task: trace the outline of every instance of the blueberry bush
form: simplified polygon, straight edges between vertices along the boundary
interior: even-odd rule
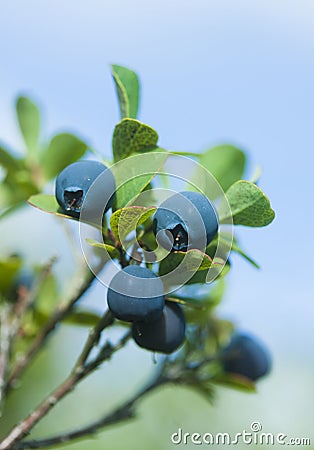
[[[265,227],[273,221],[274,213],[268,199],[258,185],[259,173],[251,180],[243,179],[246,167],[246,154],[240,149],[228,144],[213,147],[202,153],[167,150],[158,144],[159,136],[153,128],[137,119],[141,84],[136,73],[122,66],[113,65],[111,69],[121,117],[114,129],[112,140],[112,161],[108,161],[81,139],[70,133],[55,134],[47,144],[41,141],[41,121],[39,109],[30,98],[20,96],[16,103],[18,124],[25,143],[25,155],[18,156],[4,145],[0,146],[1,183],[0,188],[0,220],[27,204],[56,216],[59,221],[74,221],[76,230],[86,262],[83,274],[67,298],[59,291],[52,259],[42,266],[27,268],[19,254],[1,255],[0,266],[0,409],[19,380],[23,390],[23,373],[45,346],[52,333],[58,333],[58,324],[64,322],[90,327],[90,332],[79,356],[67,378],[49,394],[1,440],[0,449],[45,448],[79,439],[86,439],[103,427],[135,417],[138,400],[153,390],[170,383],[180,383],[200,392],[211,402],[215,385],[222,384],[253,393],[257,379],[269,373],[271,363],[268,351],[254,336],[236,329],[233,323],[218,316],[217,308],[223,298],[233,253],[239,254],[258,269],[258,264],[244,252],[235,234],[236,227]],[[153,352],[156,358],[155,373],[150,382],[114,410],[80,428],[35,440],[27,437],[35,425],[85,378],[127,344],[131,340],[145,351]],[[101,283],[106,298],[100,314],[82,308],[79,301],[94,283]],[[106,331],[115,326],[121,335],[115,343],[106,336]],[[42,239],[48,238],[42,229]]]

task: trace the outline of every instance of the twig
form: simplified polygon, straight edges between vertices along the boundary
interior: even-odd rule
[[[78,369],[85,366],[88,357],[93,347],[94,347],[98,344],[101,333],[103,330],[113,324],[114,318],[109,309],[103,316],[98,323],[95,328],[91,330],[85,344],[83,349],[75,365],[74,370]]]
[[[107,234],[109,238],[111,240],[118,251],[119,253],[119,262],[122,268],[123,268],[130,264],[129,263],[126,258],[125,252],[121,244],[116,238],[114,234],[111,229],[108,229]]]
[[[93,272],[90,272],[82,284],[77,286],[69,300],[58,307],[53,314],[51,318],[41,331],[40,331],[27,351],[18,361],[15,367],[9,377],[5,388],[5,392],[9,391],[20,377],[25,369],[33,358],[42,347],[47,339],[54,330],[57,324],[63,320],[71,310],[74,305],[89,288],[94,280],[96,276],[94,273],[98,273],[102,266]]]
[[[135,417],[135,406],[137,402],[154,389],[169,382],[170,380],[161,376],[158,376],[151,381],[145,388],[141,390],[113,411],[104,415],[100,419],[78,429],[51,437],[46,439],[32,440],[22,442],[13,447],[13,449],[42,449],[54,446],[60,444],[66,445],[71,443],[75,440],[81,438],[90,438],[102,429],[106,427]]]
[[[86,364],[87,359],[91,351],[98,342],[101,331],[112,323],[112,318],[111,313],[107,312],[89,336],[81,354],[78,359],[73,370],[67,379],[50,395],[28,416],[24,420],[14,427],[4,440],[0,444],[0,450],[7,450],[20,447],[15,445],[20,442],[45,415],[64,397],[73,390],[76,385],[89,374],[97,368],[103,361],[107,360],[119,349],[125,344],[130,334],[129,330],[116,345],[105,344],[106,350],[105,352],[101,349],[95,360],[88,364]]]
[[[1,412],[4,398],[4,391],[7,375],[9,364],[9,360],[11,344],[10,318],[12,306],[5,303],[1,306],[0,315],[0,416]]]
[[[19,289],[18,296],[15,303],[9,303],[5,302],[2,307],[0,313],[0,414],[4,398],[7,392],[7,377],[9,372],[11,351],[14,342],[16,337],[19,333],[24,313],[32,304],[38,294],[38,291],[42,282],[50,271],[55,259],[53,257],[42,269],[33,288],[30,290],[24,287],[24,286]]]

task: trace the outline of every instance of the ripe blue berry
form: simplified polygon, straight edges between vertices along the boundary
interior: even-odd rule
[[[213,205],[206,196],[198,192],[184,191],[173,195],[164,201],[155,212],[153,220],[153,230],[157,240],[161,246],[170,251],[186,251],[193,248],[199,249],[204,251],[206,247],[214,238],[218,230],[218,220],[216,211]]]
[[[255,338],[246,334],[235,334],[228,346],[223,349],[222,354],[222,362],[225,372],[237,374],[244,376],[253,381],[255,381],[259,378],[265,375],[270,371],[271,361],[270,356],[266,348]]]
[[[63,211],[72,216],[78,218],[80,214],[87,192],[97,178],[98,178],[96,185],[92,189],[90,198],[88,200],[88,205],[84,204],[84,210],[91,217],[99,217],[111,207],[114,199],[113,194],[115,190],[115,181],[112,173],[109,168],[100,162],[83,160],[71,164],[61,171],[56,180],[56,187],[55,191],[57,200]]]
[[[144,267],[132,265],[126,267],[118,272],[112,279],[108,288],[107,299],[109,308],[114,316],[119,319],[125,321],[149,321],[154,320],[160,317],[162,313],[164,305],[164,287],[161,279],[150,270]]]
[[[135,322],[132,326],[132,334],[133,338],[138,345],[143,348],[154,351],[168,354],[173,352],[183,344],[185,337],[185,330],[186,324],[184,314],[181,307],[179,305],[172,302],[166,302],[165,305],[162,316],[157,320],[150,322]]]

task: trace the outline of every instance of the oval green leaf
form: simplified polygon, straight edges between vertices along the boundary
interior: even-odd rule
[[[13,172],[15,172],[20,169],[22,165],[20,160],[19,160],[12,155],[9,151],[2,146],[0,144],[0,166],[2,166],[8,173]]]
[[[154,150],[158,140],[158,134],[153,128],[137,120],[126,118],[117,124],[114,130],[112,142],[113,153],[115,161],[118,161],[129,156],[133,153]]]
[[[112,245],[104,243],[102,243],[90,238],[89,238],[85,240],[89,245],[96,248],[105,249],[109,254],[112,258],[119,258],[119,253],[117,249]]]
[[[242,225],[252,227],[262,227],[268,225],[273,221],[275,214],[271,207],[268,199],[260,188],[253,183],[244,180],[240,180],[233,184],[228,190],[226,194],[231,210],[233,218],[233,223],[236,225]],[[221,222],[229,218],[225,211],[220,211],[219,216]]]
[[[130,206],[131,207],[122,208],[118,210],[113,213],[110,219],[110,227],[116,238],[119,242],[123,242],[127,235],[134,230],[143,223],[156,211],[156,207],[152,207]]]
[[[24,96],[19,96],[16,101],[16,109],[19,126],[27,148],[29,154],[36,154],[38,151],[38,142],[40,131],[40,113],[38,107],[28,98]]]
[[[159,275],[162,276],[167,274],[171,272],[175,269],[180,265],[180,272],[190,271],[191,272],[195,272],[207,270],[215,265],[219,266],[223,265],[223,261],[218,258],[213,260],[210,256],[197,249],[192,249],[185,252],[179,252],[169,253],[166,258],[161,261],[159,269]]]
[[[72,134],[66,133],[62,133],[54,136],[51,140],[47,148],[41,158],[41,163],[44,174],[47,180],[51,179],[58,175],[66,166],[78,160],[84,155],[88,148],[87,144],[77,137]]]
[[[129,205],[130,203],[135,201],[142,191],[144,190],[163,167],[169,155],[166,151],[154,151],[148,154],[144,154],[134,155],[115,164],[111,168],[112,172],[115,178],[117,187],[115,199],[115,209],[119,209]]]
[[[226,191],[233,183],[242,178],[245,169],[246,157],[243,151],[232,145],[219,145],[208,150],[199,157],[200,162],[218,181],[224,191]]]
[[[140,89],[140,85],[139,80],[137,74],[133,71],[125,67],[117,65],[112,65],[111,68],[112,74],[116,89],[119,103],[120,111],[120,115],[122,119],[127,117],[136,119],[137,115],[139,102]]]

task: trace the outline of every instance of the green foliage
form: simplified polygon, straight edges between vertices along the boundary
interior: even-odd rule
[[[167,152],[152,152],[147,156],[141,157],[141,155],[134,155],[128,159],[129,164],[120,163],[116,164],[111,168],[116,180],[117,190],[116,189],[115,209],[123,208],[127,206],[131,203],[134,203],[141,192],[145,190],[154,178],[162,169],[168,158]]]
[[[256,387],[255,383],[250,380],[246,377],[235,374],[233,374],[219,373],[212,378],[212,382],[216,384],[222,385],[230,388],[249,393],[255,393],[256,391]]]
[[[0,294],[7,295],[18,272],[22,265],[22,259],[16,256],[11,256],[7,258],[0,260]]]
[[[140,85],[136,73],[122,66],[112,65],[111,69],[118,97],[121,119],[114,129],[112,138],[113,162],[108,164],[117,184],[112,211],[107,213],[102,224],[88,223],[102,232],[102,243],[88,237],[85,242],[93,248],[92,257],[100,260],[99,272],[112,258],[123,267],[132,264],[143,264],[161,276],[164,283],[166,300],[182,304],[187,323],[187,337],[185,345],[170,358],[166,358],[162,364],[162,379],[181,382],[202,393],[208,400],[213,401],[214,384],[222,384],[249,392],[255,392],[255,384],[243,377],[224,373],[221,356],[222,350],[234,332],[234,323],[217,317],[216,310],[224,296],[233,253],[239,254],[255,267],[260,267],[242,248],[233,234],[232,224],[253,227],[262,227],[271,223],[275,215],[268,199],[256,184],[260,176],[260,171],[256,172],[251,182],[242,179],[246,168],[246,155],[243,150],[228,144],[216,146],[202,153],[168,151],[157,146],[158,134],[154,129],[136,119],[139,106]],[[78,220],[61,210],[55,196],[47,194],[51,181],[68,165],[84,157],[89,149],[85,141],[71,133],[55,134],[47,144],[39,143],[41,121],[38,107],[28,97],[18,97],[16,104],[18,123],[24,139],[27,152],[18,158],[3,145],[0,146],[0,164],[3,170],[0,185],[0,219],[28,201],[29,205],[63,219]],[[96,278],[88,272],[82,284],[76,282],[73,295],[66,304],[50,265],[37,269],[35,288],[9,310],[12,322],[20,320],[9,354],[9,369],[14,371],[20,353],[30,359],[39,350],[38,341],[43,336],[43,343],[59,322],[82,326],[94,327],[88,338],[82,354],[71,375],[80,377],[80,370],[96,369],[99,364],[125,345],[129,336],[124,337],[116,347],[108,341],[101,347],[101,333],[104,328],[116,324],[112,316],[102,315],[81,307],[77,308],[77,303]],[[157,192],[160,187],[172,189],[171,178],[165,169],[167,161],[178,155],[190,156],[199,162],[199,169],[188,175],[187,185],[196,189],[209,188],[206,184],[207,171],[211,172],[216,190],[213,195],[218,212],[220,227],[215,238],[203,252],[194,248],[184,252],[168,252],[157,243],[154,233],[153,215],[159,203]],[[15,278],[24,263],[19,257],[12,256],[0,259],[0,312],[3,305],[9,305],[8,298]],[[86,362],[92,350],[99,354],[93,364]],[[138,261],[133,255],[137,252],[141,255]]]
[[[243,151],[231,145],[222,145],[211,148],[199,156],[199,160],[202,166],[206,168],[216,179],[220,184],[223,190],[225,191],[234,183],[242,178],[245,169],[246,157]]]
[[[105,243],[101,243],[94,240],[95,239],[88,238],[86,241],[87,243],[93,247],[101,249],[105,249],[113,259],[118,258],[119,256],[119,252],[116,248],[115,246]]]
[[[134,153],[155,150],[158,139],[158,134],[153,128],[137,120],[133,119],[125,118],[115,126],[112,140],[112,144],[114,160],[118,161],[129,156]]]
[[[19,126],[26,145],[26,147],[30,155],[33,156],[39,151],[38,142],[39,137],[40,133],[40,113],[38,107],[28,98],[24,96],[17,97],[16,105],[16,109]]]
[[[64,323],[70,324],[72,325],[83,326],[91,328],[97,326],[101,318],[102,317],[93,312],[89,311],[85,311],[81,309],[76,309],[69,315],[64,319]]]
[[[40,134],[40,126],[41,122],[39,109],[32,100],[24,96],[16,98],[16,107],[18,124],[25,142],[26,154],[18,158],[11,153],[4,145],[0,145],[0,165],[4,170],[4,176],[0,185],[0,218],[5,216],[13,212],[18,208],[25,205],[28,198],[33,195],[41,193],[46,183],[52,179],[65,167],[69,164],[78,160],[86,153],[88,146],[84,141],[70,133],[63,133],[53,136],[47,145],[39,142]]]
[[[154,207],[147,207],[132,206],[128,207],[122,208],[113,213],[110,219],[110,226],[118,242],[123,242],[129,233],[133,231],[142,224],[155,212],[156,208]]]
[[[83,157],[88,148],[87,144],[80,139],[73,135],[68,133],[62,133],[54,136],[51,140],[47,149],[43,153],[41,157],[41,166],[45,177],[48,181],[58,175],[65,167]]]
[[[164,259],[160,263],[159,275],[164,275],[172,271],[180,265],[180,271],[184,272],[188,271],[189,272],[201,271],[206,270],[210,268],[214,265],[221,266],[223,265],[223,261],[217,257],[214,262],[207,254],[195,249],[190,250],[186,252],[176,251],[178,252],[171,253]]]
[[[16,158],[6,149],[2,146],[0,144],[0,166],[2,166],[6,171],[10,173],[14,173],[20,169],[21,167],[21,162]]]
[[[226,196],[229,202],[233,218],[233,223],[236,225],[242,225],[252,227],[262,227],[268,225],[273,221],[275,214],[271,207],[268,199],[259,187],[252,183],[244,180],[240,180],[233,184],[226,193]]]
[[[126,118],[132,118],[136,119],[138,110],[139,102],[140,86],[139,82],[138,77],[135,72],[125,67],[117,65],[112,65],[111,69],[118,97],[121,119]]]
[[[58,203],[55,196],[53,195],[41,194],[37,194],[32,196],[28,199],[28,203],[33,206],[45,212],[46,212],[58,215],[62,217],[76,220],[78,220],[74,218],[61,211]]]

